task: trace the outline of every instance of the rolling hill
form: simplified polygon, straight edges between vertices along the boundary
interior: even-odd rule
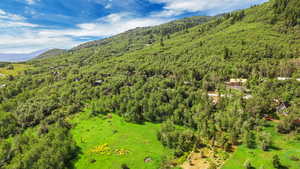
[[[27,61],[31,59],[35,58],[47,51],[49,49],[45,49],[37,51],[30,53],[26,53],[22,54],[18,53],[13,53],[1,54],[0,52],[0,62],[22,62]]]
[[[300,55],[300,3],[296,0],[272,0],[261,5],[215,17],[194,17],[176,21],[155,27],[139,28],[105,39],[83,44],[67,52],[26,62],[32,69],[25,71],[23,75],[1,81],[7,86],[0,89],[0,136],[4,141],[0,143],[0,168],[83,168],[87,162],[90,167],[107,167],[99,165],[99,160],[109,159],[124,168],[149,166],[153,168],[178,168],[184,161],[189,160],[189,153],[198,153],[209,167],[227,167],[238,161],[237,166],[272,168],[277,165],[296,169],[298,156],[288,154],[299,144],[293,143],[300,138],[296,123],[299,115],[300,82],[293,79],[300,77],[299,59]],[[128,146],[127,142],[135,144],[143,141],[133,138],[145,131],[145,139],[153,139],[153,130],[158,127],[152,123],[160,123],[157,132],[157,140],[149,143],[148,147],[157,147],[156,152],[146,149],[141,152],[140,145]],[[232,90],[225,85],[228,80],[243,78],[248,82],[243,86],[248,90]],[[142,161],[133,154],[129,154],[130,159],[118,158],[115,152],[125,147],[122,152],[139,152],[143,155]],[[248,158],[248,154],[268,154],[264,162],[251,161],[253,157]],[[118,145],[113,136],[129,135],[128,139]],[[286,104],[286,116],[279,112],[277,102]],[[209,92],[219,93],[219,99],[215,102],[208,96]],[[277,139],[285,136],[290,139],[281,144]],[[246,156],[241,161],[229,158],[240,158],[244,151]],[[157,144],[158,139],[167,150],[163,153],[163,148]],[[289,77],[289,80],[279,81],[277,77]],[[273,135],[277,142],[272,147],[271,140]],[[211,152],[214,158],[204,159]],[[245,99],[244,95],[251,95],[250,99]],[[238,154],[230,156],[235,149]],[[131,132],[125,133],[122,126]],[[131,128],[135,122],[136,130]],[[110,125],[117,130],[108,129]],[[271,125],[266,119],[272,119]],[[96,122],[101,123],[100,130]],[[81,131],[87,134],[80,136]],[[101,133],[108,138],[103,139]],[[99,154],[91,154],[90,150]],[[95,146],[95,151],[89,149]],[[151,128],[148,134],[147,128]],[[282,163],[278,159],[283,158]]]

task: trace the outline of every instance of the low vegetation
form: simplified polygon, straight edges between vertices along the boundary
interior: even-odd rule
[[[133,124],[125,122],[121,117],[109,114],[107,115],[100,115],[96,117],[90,116],[90,112],[88,109],[87,111],[71,119],[71,123],[75,126],[71,131],[74,136],[75,141],[79,147],[81,152],[78,158],[74,162],[75,168],[97,168],[101,169],[114,168],[121,168],[122,164],[126,165],[130,168],[139,168],[150,169],[159,168],[162,161],[171,157],[172,152],[169,148],[164,148],[156,138],[156,134],[160,125],[148,123],[142,124]]]
[[[298,149],[300,100],[300,81],[299,56],[300,43],[299,0],[272,0],[259,6],[214,17],[194,17],[155,27],[138,28],[110,38],[85,44],[57,56],[42,58],[25,63],[31,67],[23,75],[4,80],[6,85],[0,88],[0,117],[0,135],[1,139],[0,148],[0,167],[5,169],[42,168],[71,168],[72,164],[66,163],[72,159],[74,166],[78,168],[111,166],[113,168],[158,168],[173,168],[188,159],[188,154],[206,148],[227,154],[237,150],[224,166],[232,167],[236,161],[239,168],[264,167],[296,167],[298,157],[286,155]],[[211,162],[210,167],[215,168],[221,166],[227,157],[223,162]],[[277,127],[266,127],[266,121],[273,121]],[[33,129],[39,136],[27,135]],[[171,154],[174,159],[162,158]],[[111,112],[113,116],[102,119]],[[210,93],[218,93],[213,98]],[[5,126],[10,118],[9,127]],[[279,138],[291,138],[283,141]],[[230,86],[230,81],[237,83]],[[246,79],[242,83],[238,79]],[[88,107],[88,112],[83,111]]]
[[[274,162],[274,157],[278,156],[280,162],[281,168],[295,169],[299,168],[300,162],[300,156],[299,152],[300,148],[300,137],[294,133],[288,135],[280,134],[276,131],[276,126],[279,124],[273,123],[267,123],[266,127],[261,130],[270,133],[272,142],[269,149],[265,151],[265,150],[260,147],[264,144],[258,141],[252,149],[247,148],[245,145],[239,146],[230,158],[222,168],[223,169],[238,169],[243,168],[245,163],[250,163],[252,167],[259,169],[276,169],[276,164],[274,167],[273,160]]]
[[[24,72],[25,70],[29,69],[29,66],[25,64],[12,64],[4,63],[0,63],[0,78],[4,78],[6,76],[14,76],[19,75],[19,74]]]

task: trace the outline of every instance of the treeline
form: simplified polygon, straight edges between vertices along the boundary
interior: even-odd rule
[[[275,14],[275,18],[280,16],[277,15],[280,15],[284,17],[285,21],[285,25],[289,27],[295,26],[299,24],[300,12],[300,3],[299,1],[287,0],[275,0],[273,7],[276,15]]]
[[[159,134],[159,139],[166,145],[172,148],[178,148],[177,153],[182,155],[186,150],[190,151],[194,146],[211,141],[210,144],[223,147],[229,151],[233,145],[244,143],[252,147],[258,134],[253,132],[265,125],[265,121],[264,117],[268,116],[281,119],[281,123],[278,128],[278,132],[288,133],[296,130],[297,126],[292,122],[299,117],[299,112],[298,97],[300,94],[299,82],[295,81],[291,81],[283,82],[271,80],[265,82],[254,79],[250,80],[248,86],[253,91],[251,93],[253,97],[249,99],[244,99],[242,93],[238,94],[234,94],[226,89],[220,84],[216,84],[218,90],[223,92],[227,97],[221,98],[217,104],[212,104],[212,99],[207,96],[207,90],[202,88],[206,83],[205,79],[193,82],[180,82],[176,83],[172,80],[153,77],[150,79],[133,79],[123,84],[123,87],[111,88],[110,92],[91,103],[92,115],[106,114],[108,112],[114,112],[124,117],[127,121],[137,123],[142,123],[146,121],[155,122],[161,122],[168,121],[164,130],[164,126]],[[279,105],[273,100],[277,99],[290,104],[288,116],[282,116],[276,112]],[[177,131],[175,125],[189,128],[188,132]],[[189,140],[189,145],[182,143]],[[189,146],[187,148],[183,148],[179,146]],[[176,140],[180,138],[184,140]],[[263,140],[261,144],[265,144]]]
[[[43,58],[29,62],[34,68],[27,71],[22,75],[1,80],[1,84],[6,84],[0,90],[0,168],[50,168],[56,165],[58,169],[70,167],[68,163],[76,151],[71,137],[68,133],[70,126],[65,119],[71,115],[80,112],[86,105],[90,105],[93,116],[113,112],[118,114],[129,122],[140,123],[148,122],[164,123],[158,134],[158,139],[166,146],[176,149],[176,157],[197,147],[201,147],[206,144],[221,147],[228,151],[235,145],[245,143],[248,147],[261,146],[263,150],[267,150],[270,145],[269,134],[261,132],[261,127],[265,125],[265,117],[270,117],[281,120],[277,130],[282,133],[295,133],[299,131],[299,127],[293,122],[299,117],[299,99],[300,95],[299,82],[293,80],[300,77],[299,60],[299,41],[295,32],[290,31],[290,37],[273,29],[271,24],[259,21],[254,22],[252,18],[260,18],[259,13],[274,12],[258,6],[252,9],[258,10],[259,14],[252,14],[247,10],[236,12],[215,18],[202,25],[195,26],[203,21],[207,21],[208,17],[189,19],[153,28],[139,28],[109,39],[77,49],[49,58]],[[230,90],[223,84],[231,78],[248,78],[246,86],[249,90],[241,92]],[[276,1],[273,9],[281,16],[288,8],[298,7],[298,1],[288,1],[286,8],[284,1]],[[286,103],[288,115],[277,114],[278,106],[274,100]],[[208,96],[208,92],[214,92],[224,94],[216,103]],[[295,78],[285,81],[274,80],[281,75]],[[242,98],[247,94],[253,97],[248,99]]]
[[[33,131],[18,135],[11,140],[5,140],[1,142],[0,147],[0,168],[7,169],[13,168],[14,169],[43,169],[47,168],[52,169],[56,168],[57,169],[72,168],[71,160],[75,158],[78,150],[67,129],[63,122],[59,122],[54,125],[48,128],[41,128],[38,133]]]

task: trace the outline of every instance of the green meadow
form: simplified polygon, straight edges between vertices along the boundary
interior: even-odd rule
[[[2,74],[6,76],[9,75],[15,76],[19,74],[29,68],[29,66],[25,64],[11,64],[13,67],[13,69],[9,69],[6,67],[0,67],[0,74]],[[1,79],[1,75],[0,77]]]
[[[126,164],[129,168],[138,169],[155,169],[159,167],[163,159],[173,154],[172,151],[163,147],[156,137],[156,133],[159,127],[159,124],[147,123],[140,125],[125,122],[122,118],[116,115],[112,115],[110,119],[103,116],[95,117],[90,117],[88,112],[83,113],[79,114],[71,120],[75,126],[71,131],[76,142],[79,147],[81,152],[77,159],[74,162],[75,168],[82,169],[120,169],[122,164]],[[148,162],[144,161],[148,158]],[[97,146],[99,151],[97,153]]]
[[[283,164],[283,168],[294,169],[300,169],[300,160],[293,160],[291,159],[293,156],[300,159],[300,136],[278,134],[276,130],[276,124],[272,123],[272,124],[264,129],[268,132],[271,133],[272,137],[273,144],[272,148],[268,151],[262,151],[258,144],[257,149],[248,149],[245,145],[239,146],[236,152],[234,152],[230,159],[226,162],[222,169],[239,169],[244,168],[244,164],[246,160],[249,160],[253,167],[257,169],[274,169],[272,162],[273,155],[278,155],[280,158],[282,166]]]

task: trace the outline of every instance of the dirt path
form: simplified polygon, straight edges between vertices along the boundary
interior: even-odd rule
[[[189,159],[180,166],[184,169],[208,169],[210,166],[207,160],[208,159],[202,158],[200,153],[192,153],[189,158]]]
[[[212,166],[209,166],[213,164],[218,168],[219,168],[223,165],[225,160],[224,157],[220,156],[219,153],[213,152],[216,151],[224,151],[220,149],[218,150],[213,150],[207,147],[205,148],[203,148],[196,152],[192,152],[187,159],[181,166],[184,169],[208,169]]]

